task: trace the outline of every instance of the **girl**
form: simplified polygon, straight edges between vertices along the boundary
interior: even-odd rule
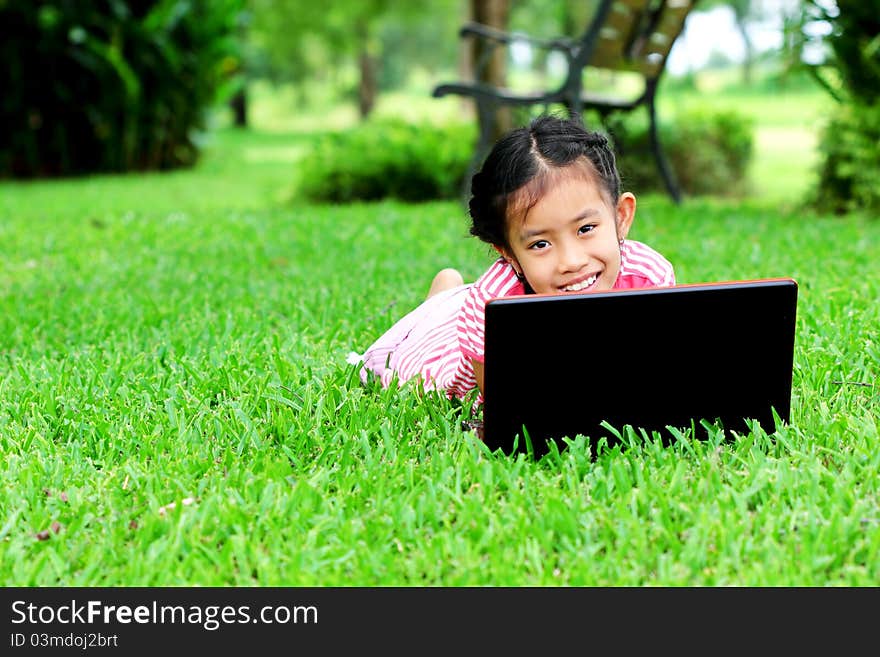
[[[500,256],[473,284],[465,284],[456,269],[443,269],[434,277],[426,301],[395,324],[361,355],[351,354],[349,362],[362,364],[361,377],[364,382],[373,373],[386,388],[395,377],[399,384],[420,376],[425,388],[443,390],[448,396],[462,398],[477,386],[482,392],[484,349],[484,305],[489,298],[536,293],[553,294],[670,285],[675,284],[673,268],[665,258],[645,244],[626,239],[637,208],[634,194],[620,191],[620,178],[609,142],[600,134],[586,130],[579,120],[543,116],[499,139],[472,180],[469,212],[472,222],[470,233],[493,246]],[[475,404],[483,402],[480,391]]]

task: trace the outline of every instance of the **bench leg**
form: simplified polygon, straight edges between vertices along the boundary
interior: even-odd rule
[[[660,142],[656,121],[656,111],[653,94],[652,93],[647,103],[647,107],[649,115],[649,127],[652,149],[657,165],[669,194],[677,205],[681,203],[681,193],[673,172],[663,152]]]
[[[478,134],[473,156],[470,162],[463,181],[461,193],[463,202],[467,207],[471,194],[471,179],[480,169],[484,159],[488,154],[491,144],[492,119],[496,108],[492,103],[478,100],[476,104],[478,117]]]

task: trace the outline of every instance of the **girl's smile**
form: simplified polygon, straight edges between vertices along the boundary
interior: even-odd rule
[[[597,282],[599,273],[596,273],[562,287],[560,291],[567,292],[578,292],[589,288]]]

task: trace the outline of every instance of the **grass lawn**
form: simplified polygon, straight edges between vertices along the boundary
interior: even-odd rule
[[[438,396],[363,388],[346,361],[421,299],[435,270],[454,264],[472,279],[490,262],[489,249],[469,236],[463,208],[451,202],[310,206],[284,200],[292,172],[308,144],[298,133],[219,131],[208,145],[203,163],[191,172],[0,185],[0,581],[5,585],[286,585],[618,585],[875,586],[880,577],[880,457],[877,414],[880,310],[880,225],[875,218],[817,216],[787,210],[771,198],[745,202],[692,199],[677,208],[661,195],[642,197],[631,237],[649,242],[673,261],[680,283],[792,275],[800,284],[791,423],[769,436],[759,430],[727,442],[681,442],[666,449],[652,442],[597,452],[579,437],[563,452],[537,462],[490,453],[472,434],[461,432],[459,407]],[[760,318],[743,318],[742,340],[761,330]],[[623,350],[607,328],[591,336]]]

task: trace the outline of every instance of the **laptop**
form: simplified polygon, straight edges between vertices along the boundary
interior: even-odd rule
[[[604,437],[612,447],[629,425],[637,434],[651,437],[656,430],[667,445],[677,429],[705,439],[709,427],[721,427],[728,438],[750,432],[749,422],[757,421],[768,434],[776,430],[774,412],[783,423],[789,423],[798,283],[788,277],[562,295],[527,295],[492,299],[486,303],[482,437],[490,449],[544,455],[553,440],[561,452],[566,446],[564,439],[582,435],[595,444]]]

